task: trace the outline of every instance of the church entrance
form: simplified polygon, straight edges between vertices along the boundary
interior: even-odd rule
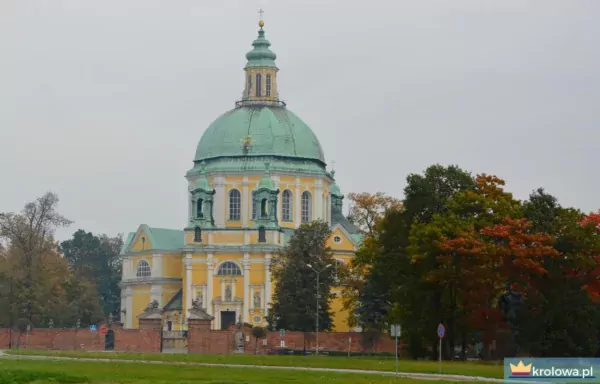
[[[236,316],[235,318],[236,312],[234,311],[222,311],[220,312],[221,318],[221,330],[227,330],[230,326],[235,324],[236,320]]]

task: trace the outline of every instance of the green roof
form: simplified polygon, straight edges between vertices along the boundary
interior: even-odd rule
[[[166,311],[181,311],[182,309],[182,289],[180,289],[173,297],[164,307],[163,310]]]
[[[147,234],[149,240],[152,245],[151,249],[162,250],[178,250],[185,246],[185,236],[183,230],[179,230],[160,228],[152,228],[144,224],[142,224],[138,230],[138,232],[143,231]],[[133,241],[136,233],[130,233],[122,249],[121,253],[125,253]]]
[[[215,120],[204,133],[197,147],[194,161],[199,162],[209,159],[228,157],[242,157],[271,156],[294,158],[305,160],[313,160],[325,165],[325,160],[323,150],[316,136],[309,126],[285,107],[264,105],[255,106],[241,106],[227,112]],[[250,143],[246,147],[244,143]]]
[[[265,37],[265,31],[261,28],[258,33],[258,37],[252,44],[254,48],[246,54],[247,61],[246,68],[257,67],[270,67],[277,68],[274,61],[276,58],[276,54],[269,49],[270,43]]]

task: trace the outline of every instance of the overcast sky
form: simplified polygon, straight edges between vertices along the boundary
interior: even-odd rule
[[[408,0],[0,0],[0,212],[14,211],[49,190],[59,193],[61,212],[76,223],[56,235],[63,240],[78,228],[111,235],[135,230],[139,224],[180,229],[186,224],[187,190],[184,175],[191,166],[197,143],[209,124],[239,99],[243,88],[245,56],[256,36],[259,6],[265,9],[266,34],[278,56],[280,95],[297,115],[310,125],[321,141],[327,161],[336,161],[337,180],[343,192],[378,191],[401,197],[407,174],[420,172],[433,163],[456,164],[474,173],[493,173],[506,180],[508,189],[521,199],[542,185],[563,204],[587,211],[600,209],[598,168],[600,161],[600,1],[554,0]]]

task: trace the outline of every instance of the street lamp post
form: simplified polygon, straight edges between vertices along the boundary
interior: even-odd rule
[[[323,270],[318,271],[314,268],[313,268],[311,264],[307,264],[308,267],[313,270],[316,274],[317,279],[316,282],[316,316],[316,355],[318,355],[319,343],[319,300],[320,296],[319,291],[319,282],[320,274],[332,266],[333,265],[329,264],[322,269]]]

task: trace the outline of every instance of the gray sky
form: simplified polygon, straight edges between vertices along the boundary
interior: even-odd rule
[[[401,197],[407,173],[423,171],[430,163],[456,164],[473,172],[493,173],[506,180],[508,189],[523,199],[534,189],[543,186],[564,204],[588,211],[600,209],[598,167],[600,160],[600,1],[592,0],[437,0],[212,0],[0,0],[0,212],[20,210],[24,204],[51,189],[60,195],[60,211],[76,223],[57,234],[63,240],[78,228],[111,234],[136,230],[138,223],[179,229],[186,224],[187,194],[184,174],[192,165],[196,145],[207,126],[241,97],[245,55],[256,35],[259,6],[265,9],[265,31],[278,57],[280,94],[292,110],[310,125],[320,139],[328,161],[335,160],[338,182],[343,192],[380,191]]]

